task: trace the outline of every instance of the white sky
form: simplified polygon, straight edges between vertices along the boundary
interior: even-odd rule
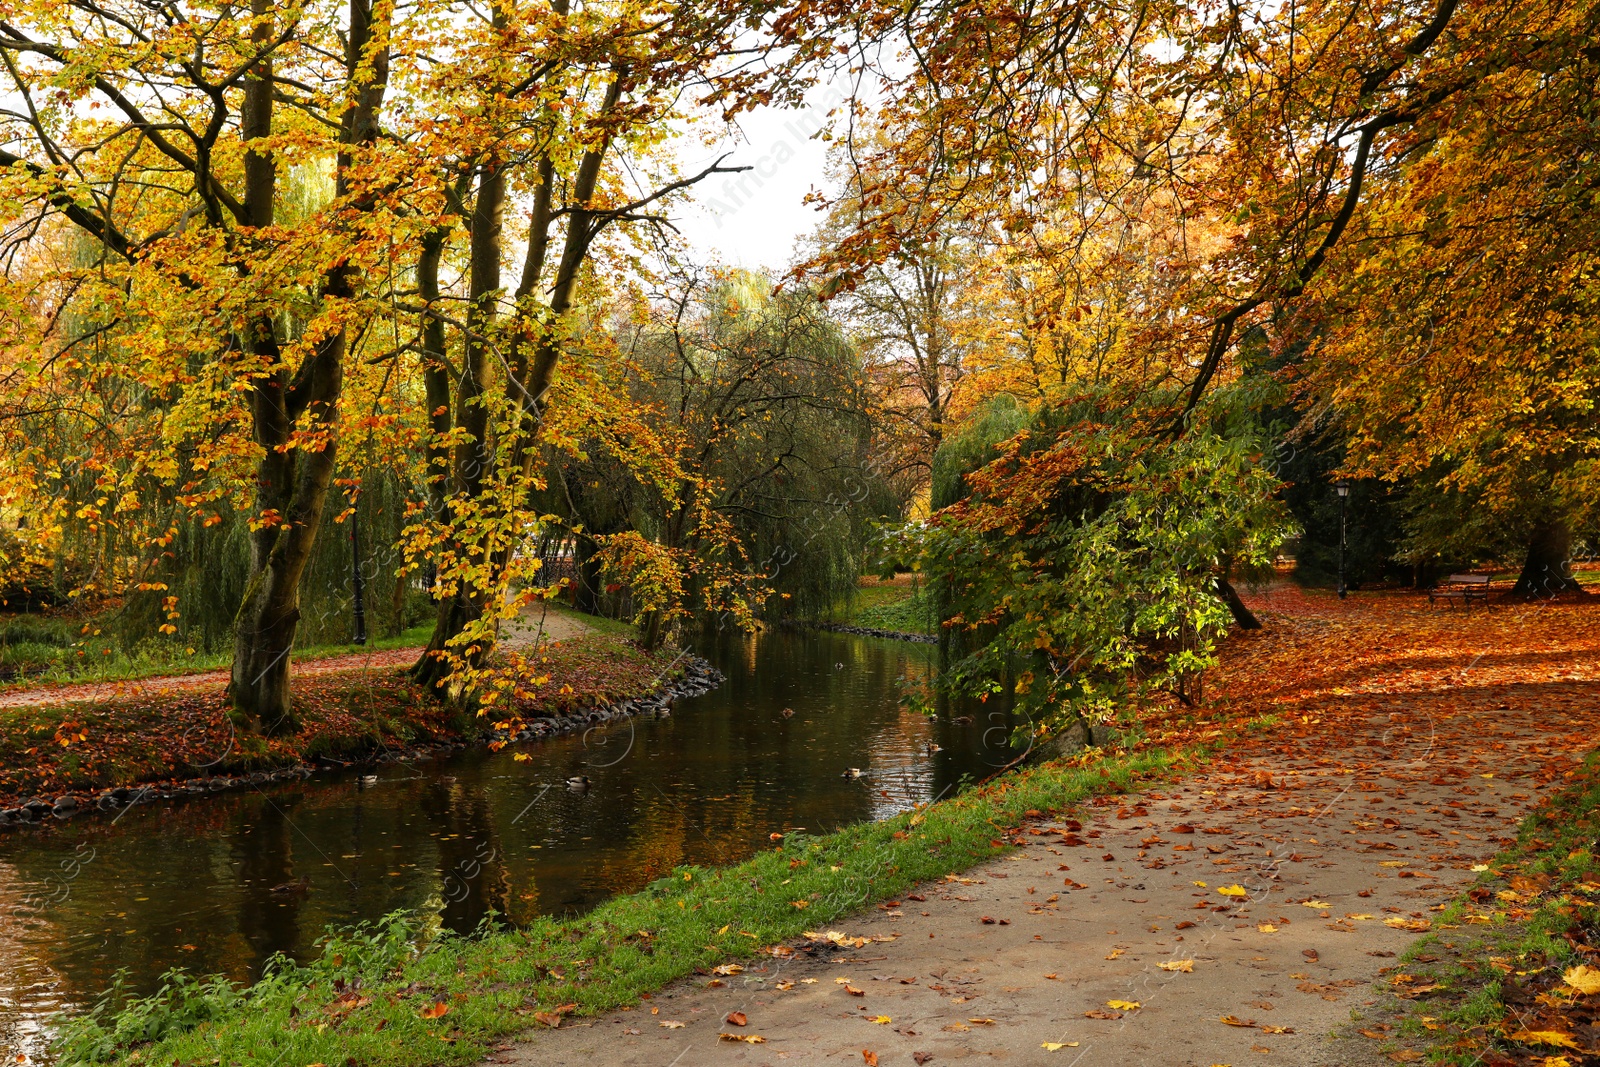
[[[809,136],[824,123],[829,108],[843,98],[842,88],[822,85],[808,94],[806,109],[762,108],[739,118],[740,136],[732,136],[708,151],[697,144],[684,153],[683,170],[692,174],[713,162],[722,152],[730,152],[724,166],[749,166],[755,169],[740,174],[712,176],[693,190],[692,201],[673,220],[699,260],[752,269],[765,268],[776,274],[792,262],[796,237],[810,234],[822,219],[816,208],[801,201],[812,188],[829,190],[824,177],[827,145]]]

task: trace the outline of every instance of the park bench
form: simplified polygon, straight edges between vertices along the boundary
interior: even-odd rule
[[[1466,605],[1474,601],[1481,601],[1487,608],[1491,577],[1487,575],[1469,574],[1451,574],[1445,581],[1435,584],[1428,592],[1429,604],[1442,600],[1452,605],[1456,600]]]

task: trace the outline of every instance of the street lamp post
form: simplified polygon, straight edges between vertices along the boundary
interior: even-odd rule
[[[1347,589],[1345,569],[1346,535],[1346,505],[1350,487],[1348,481],[1341,479],[1335,485],[1340,502],[1340,528],[1338,562],[1338,577],[1337,594],[1340,599],[1345,599],[1347,595]]]
[[[365,645],[368,639],[364,595],[364,582],[359,535],[359,497],[351,515],[352,575],[353,611],[353,627],[352,644]]]

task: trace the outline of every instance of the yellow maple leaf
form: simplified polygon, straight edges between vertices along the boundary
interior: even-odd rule
[[[1047,1042],[1042,1042],[1042,1047],[1048,1051],[1057,1051],[1063,1048],[1079,1046],[1079,1042],[1075,1041],[1069,1042]]]
[[[1316,900],[1310,900],[1302,902],[1302,906],[1318,909],[1325,909],[1331,907],[1329,903]]]
[[[1566,970],[1563,977],[1566,984],[1584,995],[1591,995],[1600,994],[1600,969],[1587,965],[1577,965]]]
[[[1192,959],[1185,959],[1162,962],[1157,965],[1159,969],[1170,972],[1187,973],[1192,973],[1194,962]]]
[[[1278,927],[1268,922],[1262,922],[1257,925],[1258,931],[1265,933],[1273,933],[1278,932]]]
[[[1129,1011],[1136,1010],[1141,1007],[1141,1003],[1136,1001],[1114,1000],[1107,1001],[1107,1006],[1115,1010]]]
[[[1218,888],[1218,893],[1225,896],[1232,897],[1244,897],[1249,894],[1242,886],[1236,885],[1223,887]]]
[[[1520,1030],[1510,1035],[1509,1039],[1514,1042],[1532,1045],[1543,1045],[1572,1048],[1579,1048],[1572,1034],[1555,1031],[1540,1031]]]

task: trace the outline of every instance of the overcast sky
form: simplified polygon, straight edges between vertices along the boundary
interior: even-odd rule
[[[810,233],[822,218],[813,207],[802,202],[809,190],[825,188],[826,145],[810,136],[823,124],[828,110],[843,98],[841,87],[823,86],[808,94],[808,109],[783,110],[766,107],[739,118],[740,137],[731,137],[712,150],[702,151],[698,144],[684,154],[684,170],[690,174],[713,162],[722,151],[731,153],[724,165],[753,167],[752,171],[709,178],[694,189],[694,201],[674,221],[701,261],[779,272],[791,262],[796,238]]]

